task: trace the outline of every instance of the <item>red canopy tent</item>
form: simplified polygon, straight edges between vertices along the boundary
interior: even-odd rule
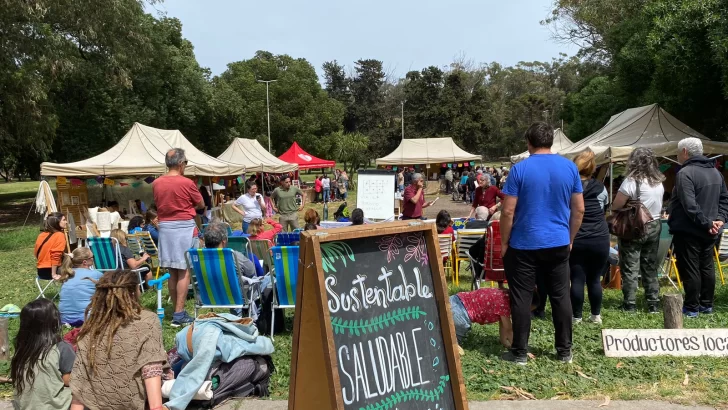
[[[335,161],[324,160],[311,155],[305,151],[295,142],[294,142],[290,148],[278,158],[286,162],[298,164],[299,169],[307,169],[330,168],[335,167]]]

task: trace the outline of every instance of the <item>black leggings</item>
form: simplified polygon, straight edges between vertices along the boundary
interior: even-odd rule
[[[609,237],[607,236],[602,240],[583,242],[576,241],[573,246],[569,261],[571,278],[571,301],[574,318],[582,318],[584,301],[584,288],[586,284],[592,315],[599,315],[601,310],[602,300],[602,294],[601,277],[605,270],[607,264],[609,253]]]

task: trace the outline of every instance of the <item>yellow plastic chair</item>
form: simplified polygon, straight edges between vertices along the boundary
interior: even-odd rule
[[[718,248],[714,248],[715,264],[717,265],[722,285],[725,285],[725,282],[723,268],[728,266],[728,259],[725,263],[721,263],[720,259],[721,255],[728,257],[728,231],[724,230],[721,235],[720,242]]]
[[[453,243],[451,234],[439,234],[438,238],[441,254],[442,259],[443,257],[443,266],[446,274],[449,269],[450,274],[454,276],[454,282],[457,287],[458,281],[457,273],[453,274],[454,270],[453,269],[452,263],[454,251]]]

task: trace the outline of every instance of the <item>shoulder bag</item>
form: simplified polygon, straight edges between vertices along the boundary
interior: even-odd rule
[[[637,199],[629,199],[623,208],[612,210],[612,214],[607,217],[607,222],[610,233],[621,239],[631,240],[640,238],[645,235],[646,228],[646,224],[653,220],[652,215],[643,203],[639,200],[640,190],[640,182],[636,180],[636,187]]]

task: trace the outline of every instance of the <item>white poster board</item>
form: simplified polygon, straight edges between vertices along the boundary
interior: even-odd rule
[[[387,219],[394,216],[395,180],[395,173],[391,171],[360,170],[357,174],[357,208],[363,209],[364,217],[368,219]]]
[[[728,356],[728,329],[602,329],[602,335],[605,357],[644,357],[668,355],[675,356],[712,356],[717,357]]]

